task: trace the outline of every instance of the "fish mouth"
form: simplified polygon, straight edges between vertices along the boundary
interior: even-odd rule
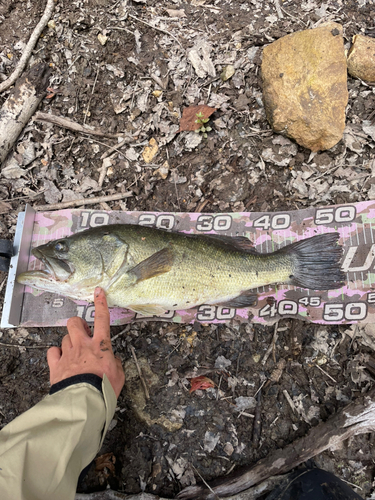
[[[42,261],[46,269],[42,271],[38,271],[38,273],[41,273],[41,277],[52,279],[56,281],[67,281],[71,277],[75,270],[71,263],[68,261],[54,257],[48,256],[43,253],[37,248],[32,250],[32,254],[38,259]]]

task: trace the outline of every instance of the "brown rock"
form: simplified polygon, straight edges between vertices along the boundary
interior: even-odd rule
[[[267,118],[274,130],[295,139],[297,143],[314,151],[330,149],[342,138],[345,125],[345,109],[348,99],[346,58],[345,58],[341,25],[334,23],[328,23],[318,28],[290,34],[272,43],[264,49],[262,66],[263,88],[263,97]]]
[[[347,62],[348,70],[351,76],[356,77],[368,82],[375,82],[375,39],[364,35],[354,35],[352,42],[354,42],[348,53]]]

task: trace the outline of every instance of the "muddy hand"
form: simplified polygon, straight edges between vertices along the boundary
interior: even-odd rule
[[[102,377],[105,373],[118,397],[124,384],[125,377],[120,359],[114,356],[111,343],[109,313],[105,294],[101,288],[95,288],[94,300],[95,308],[94,331],[93,336],[89,327],[85,321],[77,316],[69,319],[67,324],[68,334],[63,338],[61,347],[51,347],[47,352],[47,359],[50,370],[50,379],[51,385],[74,375],[91,373]]]

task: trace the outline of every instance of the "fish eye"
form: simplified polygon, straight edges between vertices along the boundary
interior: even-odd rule
[[[63,241],[58,241],[55,245],[55,250],[60,253],[66,253],[68,251],[68,247],[66,243]]]

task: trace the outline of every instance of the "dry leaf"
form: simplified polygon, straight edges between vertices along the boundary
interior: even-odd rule
[[[179,132],[184,131],[191,131],[198,130],[202,125],[202,123],[197,122],[199,113],[201,113],[201,120],[208,119],[216,110],[216,108],[213,108],[206,105],[199,105],[197,106],[191,106],[184,108],[181,120],[180,121],[180,127]]]
[[[149,146],[146,146],[143,152],[142,151],[142,156],[145,162],[146,163],[150,163],[158,152],[158,145],[155,139],[151,138],[149,141]]]
[[[216,385],[215,384],[212,380],[207,377],[203,376],[199,376],[191,379],[191,388],[189,392],[191,393],[197,390],[205,390]]]

